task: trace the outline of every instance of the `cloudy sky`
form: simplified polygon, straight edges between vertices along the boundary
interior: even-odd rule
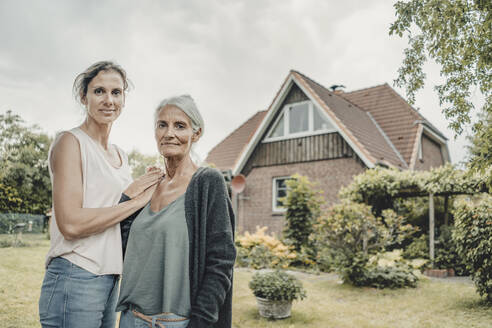
[[[403,57],[406,40],[388,36],[389,27],[394,19],[393,0],[350,1],[300,0],[197,0],[127,1],[1,0],[0,5],[0,114],[10,110],[20,115],[30,124],[36,124],[51,135],[80,124],[84,118],[82,108],[73,100],[71,87],[75,76],[95,61],[113,59],[126,69],[135,87],[128,95],[125,110],[113,127],[111,140],[128,151],[135,149],[147,154],[156,154],[152,125],[152,112],[161,99],[171,95],[189,93],[194,97],[205,119],[206,131],[197,148],[198,154],[203,158],[210,149],[256,112],[268,107],[291,68],[297,70],[326,86],[343,83],[349,91],[385,83],[392,85]],[[428,79],[426,88],[418,94],[416,108],[448,137],[453,162],[462,161],[466,156],[464,136],[454,140],[454,135],[448,128],[432,86],[440,81],[438,66],[430,64],[426,68]],[[405,90],[395,89],[403,96]]]

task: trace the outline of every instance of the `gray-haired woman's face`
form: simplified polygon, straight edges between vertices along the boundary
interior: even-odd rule
[[[192,143],[198,140],[199,135],[193,132],[191,121],[189,117],[179,108],[173,105],[166,105],[158,112],[155,129],[155,137],[159,153],[166,158],[170,158],[174,157],[181,158],[189,155]]]

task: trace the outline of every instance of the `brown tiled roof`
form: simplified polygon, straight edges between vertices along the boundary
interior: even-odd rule
[[[345,93],[341,92],[333,92],[306,76],[296,71],[291,71],[284,84],[287,82],[289,76],[294,75],[299,82],[311,93],[307,96],[316,98],[330,116],[350,140],[362,153],[369,161],[375,164],[379,162],[402,168],[406,168],[410,166],[412,154],[416,150],[415,143],[417,142],[419,133],[417,121],[425,124],[440,136],[446,139],[435,127],[413,108],[394,90],[387,84],[377,86]],[[220,170],[233,169],[268,111],[259,111],[210,151],[207,157],[206,162],[215,164]],[[272,104],[279,95],[278,92]]]
[[[379,125],[384,131],[406,162],[410,163],[411,158],[414,145],[417,140],[418,124],[414,124],[417,120],[426,120],[404,100],[387,84],[377,86],[360,90],[339,94],[344,98],[348,100],[364,110],[370,112]]]
[[[400,157],[397,150],[393,148],[390,142],[384,134],[384,128],[378,126],[378,125],[367,112],[343,98],[336,93],[330,91],[318,83],[298,72],[293,72],[301,79],[306,82],[311,89],[330,110],[325,109],[330,116],[330,111],[335,115],[335,119],[340,127],[344,132],[353,136],[353,142],[357,144],[361,150],[365,150],[365,155],[372,159],[374,163],[379,162],[385,162],[397,167],[406,168],[407,164]]]
[[[214,164],[218,169],[223,170],[232,169],[258,127],[267,111],[260,111],[255,114],[212,149],[209,153],[205,161],[208,163]]]

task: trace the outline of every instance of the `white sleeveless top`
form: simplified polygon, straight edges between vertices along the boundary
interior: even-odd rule
[[[79,142],[81,155],[83,186],[83,208],[98,208],[111,207],[118,204],[122,193],[132,181],[127,155],[118,147],[116,147],[120,156],[122,163],[121,167],[115,168],[104,158],[103,148],[80,128],[75,128],[67,132],[75,136]],[[46,259],[46,267],[53,258],[60,256],[96,275],[111,274],[122,274],[122,251],[120,225],[117,224],[100,233],[76,240],[66,240],[60,232],[56,223],[56,214],[53,208],[50,226],[50,234],[51,246]],[[53,184],[53,179],[51,165],[49,165],[50,176]],[[65,132],[56,135],[56,140]],[[52,153],[50,148],[48,159]]]

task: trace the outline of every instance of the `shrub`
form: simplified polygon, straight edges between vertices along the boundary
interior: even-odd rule
[[[391,289],[407,287],[416,287],[418,279],[411,270],[407,269],[408,268],[398,266],[394,267],[382,267],[376,266],[366,270],[364,279],[363,286],[367,286],[381,289],[386,288],[391,288]]]
[[[479,294],[490,302],[492,302],[492,203],[492,197],[489,196],[477,204],[462,201],[456,206],[455,215],[455,229],[453,233],[453,238],[456,242],[457,250],[458,254],[462,257],[466,264],[467,268],[471,274]]]
[[[313,236],[318,249],[327,248],[331,249],[334,262],[333,265],[345,282],[358,286],[373,285],[369,269],[373,269],[369,262],[371,253],[374,254],[382,251],[386,246],[398,244],[405,238],[414,233],[414,228],[404,223],[403,217],[398,216],[391,210],[382,211],[383,218],[375,217],[372,213],[370,206],[363,204],[344,201],[340,204],[334,206],[323,216],[318,219]],[[398,269],[387,269],[391,271],[397,271],[394,276],[400,280]],[[411,285],[411,276],[407,285]],[[394,285],[401,285],[398,281]],[[390,283],[384,284],[390,286]]]
[[[336,253],[333,249],[328,246],[319,246],[321,247],[317,250],[316,259],[316,263],[317,269],[318,269],[323,272],[332,272],[335,268],[334,264],[335,262]]]
[[[247,232],[243,235],[236,238],[237,254],[236,264],[239,266],[248,267],[255,269],[270,268],[286,268],[290,265],[291,261],[297,257],[296,253],[290,250],[290,248],[274,237],[266,234],[267,227],[258,228],[254,234]]]
[[[302,247],[312,247],[309,243],[309,237],[312,231],[314,220],[319,216],[320,208],[322,201],[320,197],[321,191],[315,189],[315,184],[309,181],[307,177],[296,174],[291,179],[286,181],[287,188],[287,196],[282,199],[284,205],[287,209],[285,217],[286,221],[285,228],[283,232],[284,236],[294,248],[299,253]]]
[[[344,268],[344,281],[355,286],[364,286],[378,288],[389,288],[416,287],[420,273],[419,269],[426,264],[427,260],[421,260],[408,261],[402,258],[402,250],[394,250],[390,252],[379,253],[370,257],[359,254],[349,261]]]
[[[276,270],[276,271],[265,273],[256,273],[249,283],[249,287],[253,292],[256,297],[264,298],[269,300],[280,301],[291,301],[299,299],[302,300],[307,296],[300,280],[284,271]]]
[[[407,259],[414,259],[419,258],[428,259],[429,257],[429,244],[428,235],[424,234],[423,233],[420,237],[414,238],[412,242],[404,249],[403,253],[403,257]]]
[[[467,275],[470,273],[466,268],[466,265],[463,260],[461,256],[458,255],[456,243],[453,239],[452,235],[454,228],[451,226],[444,225],[439,228],[439,235],[436,241],[436,254],[434,264],[435,268],[446,269],[450,268],[454,269],[456,274],[460,276]]]

